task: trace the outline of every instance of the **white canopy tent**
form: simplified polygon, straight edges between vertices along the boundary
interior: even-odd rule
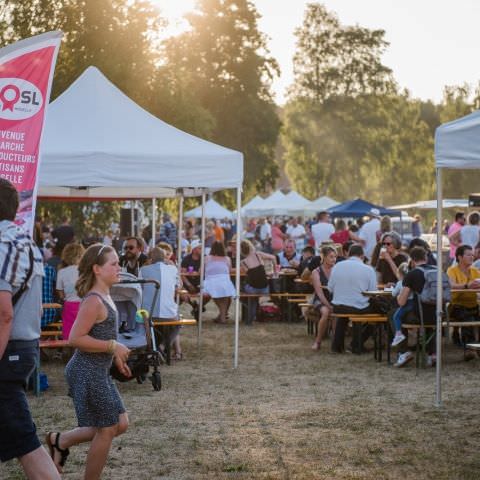
[[[435,159],[437,194],[437,225],[442,224],[442,188],[442,169],[480,169],[480,110],[469,115],[444,124],[437,128],[435,135]],[[438,268],[437,295],[437,330],[436,341],[437,355],[436,378],[436,391],[435,402],[436,406],[441,406],[441,384],[442,344],[441,340],[442,326],[442,310],[443,306],[441,273],[443,268]],[[442,231],[438,228],[437,235],[437,252],[442,250]]]
[[[285,210],[287,206],[287,202],[286,195],[281,192],[281,190],[276,190],[273,194],[266,198],[262,204],[256,208],[257,214],[256,216],[265,216],[280,215],[285,214]]]
[[[254,197],[242,207],[241,211],[242,217],[253,217],[258,216],[257,212],[257,208],[261,208],[265,200],[261,197],[257,195]]]
[[[211,219],[222,219],[226,218],[231,219],[233,218],[233,213],[224,207],[213,199],[209,199],[205,204],[205,217]],[[202,205],[186,212],[183,217],[202,218]]]
[[[180,196],[180,219],[182,212],[184,195],[196,196],[201,195],[204,204],[206,194],[219,189],[237,188],[237,219],[239,232],[241,228],[240,210],[243,175],[243,155],[239,152],[228,149],[196,137],[175,128],[160,120],[140,107],[116,87],[96,67],[89,67],[70,87],[49,106],[42,147],[42,158],[39,175],[39,196],[45,198],[98,200],[148,198]],[[234,366],[238,366],[239,298],[240,279],[239,275],[240,241],[237,245],[237,294],[235,312],[235,343]],[[198,325],[200,339],[201,320]],[[204,269],[202,256],[202,278]]]
[[[419,201],[414,203],[388,207],[394,209],[422,209],[420,210],[437,209],[437,200],[426,200],[424,201]],[[467,199],[443,199],[442,204],[442,209],[455,208],[468,208],[469,204]]]
[[[299,215],[309,217],[315,216],[318,212],[326,210],[331,207],[338,205],[340,203],[326,196],[322,196],[311,202],[306,202],[299,208],[292,210],[292,215]]]

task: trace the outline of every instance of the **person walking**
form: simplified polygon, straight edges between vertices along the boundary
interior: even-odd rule
[[[56,480],[60,478],[53,462],[39,441],[25,394],[25,386],[38,361],[41,317],[42,282],[43,270],[41,253],[26,233],[19,227],[13,223],[19,204],[18,194],[14,186],[5,179],[0,179],[0,263],[2,267],[0,271],[0,460],[4,462],[17,458],[27,478],[32,480],[43,479]]]
[[[120,266],[118,256],[112,247],[95,243],[87,249],[79,264],[79,277],[76,285],[77,293],[83,300],[76,320],[70,334],[69,345],[76,348],[74,355],[68,363],[65,370],[70,395],[73,400],[79,427],[66,432],[49,432],[45,438],[55,464],[61,474],[71,446],[86,442],[91,442],[87,457],[84,478],[90,480],[99,479],[104,468],[113,438],[125,432],[128,426],[128,417],[120,395],[109,374],[113,361],[121,373],[128,377],[131,373],[127,364],[129,349],[117,341],[117,311],[109,293],[111,286],[119,281]]]

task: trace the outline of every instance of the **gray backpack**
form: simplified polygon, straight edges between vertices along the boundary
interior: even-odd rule
[[[428,268],[416,267],[424,273],[425,283],[422,290],[419,295],[420,301],[425,304],[435,305],[437,297],[437,267],[430,267]],[[451,288],[448,276],[445,272],[442,272],[442,301],[443,303],[451,301]]]

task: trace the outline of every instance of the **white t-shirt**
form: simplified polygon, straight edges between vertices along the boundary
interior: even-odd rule
[[[288,227],[286,232],[289,237],[293,240],[295,241],[296,246],[296,250],[300,252],[302,251],[305,244],[305,239],[304,237],[306,233],[305,229],[302,225],[298,224],[295,227],[291,225]]]
[[[315,241],[316,248],[319,248],[323,242],[327,242],[331,241],[330,236],[334,233],[335,229],[331,223],[325,222],[319,222],[311,226],[312,235]]]
[[[369,260],[371,258],[373,251],[377,243],[376,233],[380,230],[380,220],[376,218],[373,218],[363,225],[359,233],[359,238],[365,241],[364,249],[365,255]]]
[[[466,225],[461,228],[460,232],[461,242],[462,244],[472,246],[470,247],[475,248],[479,240],[479,225]]]
[[[266,222],[260,226],[260,240],[264,241],[268,238],[271,238],[271,225],[267,222]]]
[[[75,264],[67,267],[60,269],[57,274],[56,289],[64,292],[65,297],[65,301],[74,302],[80,302],[81,300],[78,296],[75,289],[75,285],[78,279],[78,268]]]

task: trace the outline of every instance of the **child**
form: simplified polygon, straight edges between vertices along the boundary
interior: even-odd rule
[[[124,375],[131,376],[127,363],[129,349],[115,340],[117,336],[117,312],[109,294],[110,287],[118,281],[120,269],[118,256],[111,246],[96,244],[88,248],[79,263],[79,276],[76,286],[78,296],[83,299],[76,320],[70,333],[69,344],[77,349],[65,369],[70,395],[73,399],[79,427],[66,432],[47,432],[46,441],[52,458],[60,473],[69,454],[69,447],[84,442],[91,442],[87,457],[84,478],[91,480],[100,478],[114,437],[126,431],[128,426],[128,417],[121,398],[109,374],[112,361]]]
[[[402,324],[403,320],[406,314],[413,310],[414,304],[413,293],[411,293],[405,305],[398,308],[395,312],[393,316],[393,320],[395,329],[395,335],[391,344],[392,347],[397,346],[406,339],[405,335],[401,332]],[[396,284],[392,292],[392,297],[397,297],[400,293],[403,287],[403,279],[409,270],[407,262],[404,262],[399,265],[398,270],[400,278]]]
[[[61,269],[58,271],[56,284],[57,294],[58,298],[64,301],[62,312],[62,338],[68,341],[71,329],[79,311],[80,303],[80,299],[76,294],[75,285],[78,279],[78,264],[84,252],[82,245],[74,243],[69,243],[64,249],[61,256],[62,260]]]

